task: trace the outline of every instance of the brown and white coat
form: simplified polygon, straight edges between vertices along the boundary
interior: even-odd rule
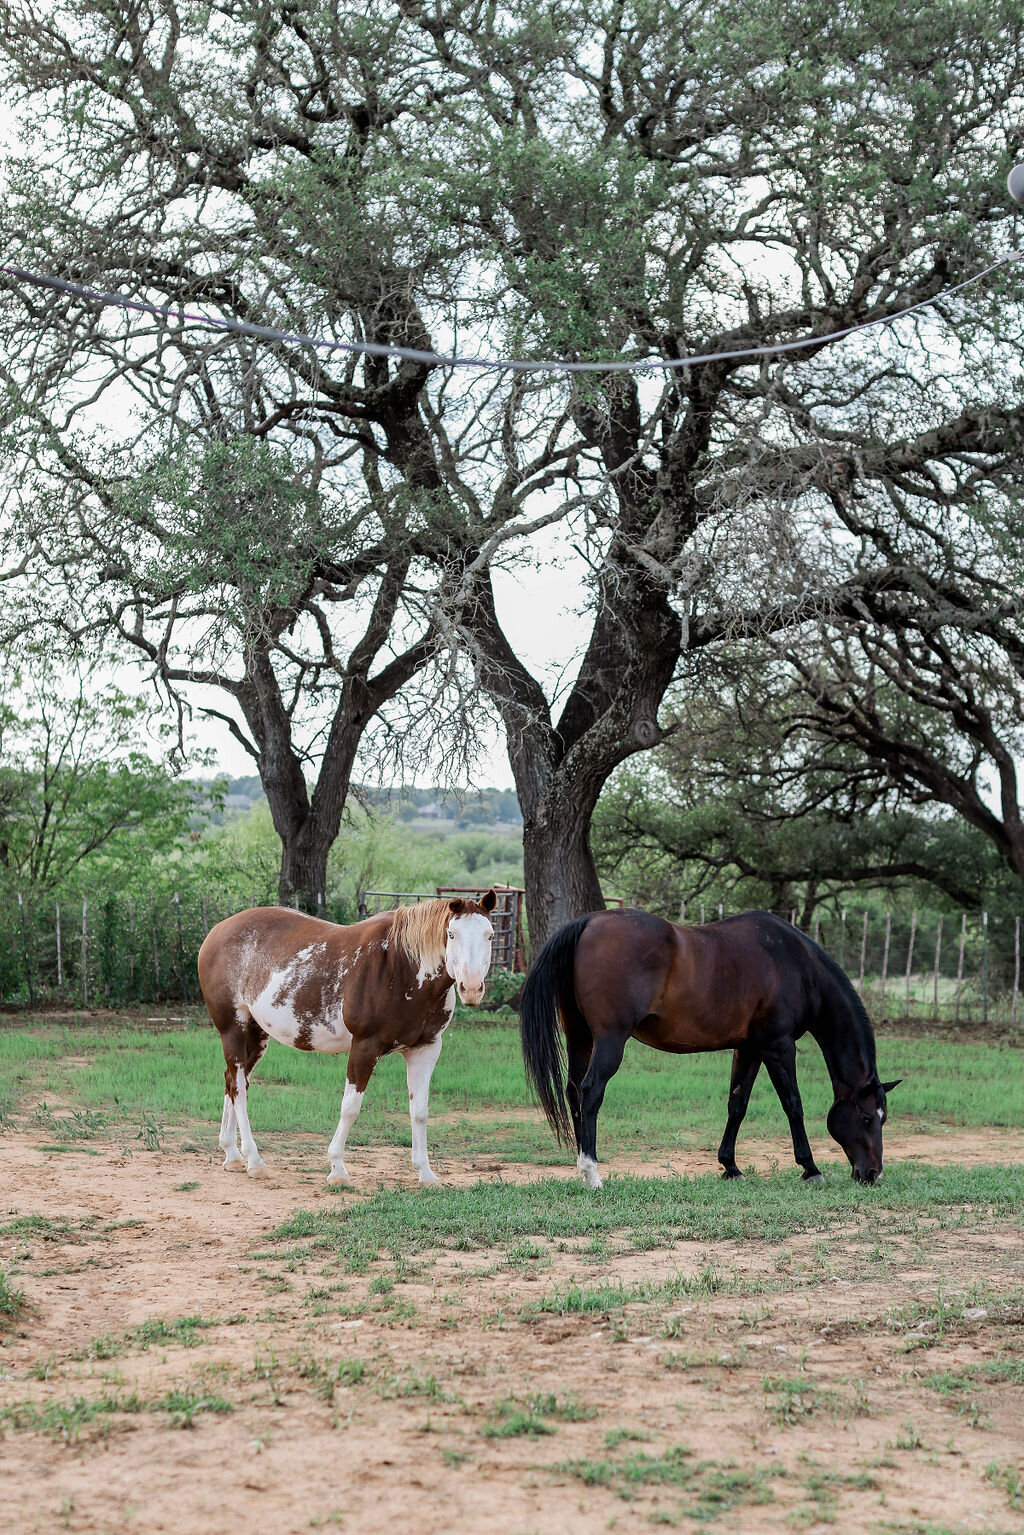
[[[350,1181],[344,1160],[345,1146],[373,1070],[380,1057],[396,1050],[405,1055],[412,1127],[412,1161],[422,1185],[439,1182],[429,1165],[426,1138],[430,1079],[458,998],[475,1006],[482,1002],[491,955],[493,890],[479,901],[435,900],[379,914],[351,926],[341,926],[282,908],[252,908],[218,923],[204,941],[198,957],[199,980],[212,1021],[220,1033],[226,1063],[224,1104],[219,1142],[225,1153],[225,1165],[259,1177],[267,1174],[248,1123],[247,1100],[248,1082],[270,1039],[305,1051],[348,1054],[347,1080],[337,1129],[329,1145],[330,1184]]]

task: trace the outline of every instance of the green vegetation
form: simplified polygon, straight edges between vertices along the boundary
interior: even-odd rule
[[[92,1135],[101,1133],[100,1116],[110,1136],[162,1143],[160,1125],[203,1125],[211,1136],[219,1118],[223,1061],[217,1034],[197,1013],[197,1027],[152,1035],[141,1050],[137,1029],[121,1028],[67,1032],[56,1026],[0,1031],[0,1078],[6,1078],[22,1112],[41,1099],[70,1101],[88,1121]],[[528,1103],[516,1028],[511,1022],[491,1025],[459,1020],[447,1035],[431,1088],[431,1146],[438,1156],[479,1154],[562,1164],[568,1159],[539,1117],[522,1117]],[[730,1065],[728,1052],[678,1059],[633,1042],[607,1093],[599,1125],[599,1154],[659,1155],[693,1145],[714,1146],[723,1129]],[[1020,1125],[1024,1120],[1024,1078],[1019,1055],[1011,1046],[883,1036],[878,1043],[881,1074],[905,1078],[890,1100],[893,1122],[904,1124]],[[331,1135],[344,1082],[344,1063],[271,1045],[255,1076],[249,1108],[258,1140],[270,1133]],[[410,1144],[404,1062],[393,1056],[378,1064],[350,1145]],[[788,1124],[764,1072],[755,1087],[738,1151],[743,1164],[743,1136],[773,1138],[783,1168],[791,1161]],[[813,1043],[800,1046],[799,1071],[811,1139],[822,1136],[831,1095],[822,1057]],[[487,1122],[458,1116],[487,1114]]]
[[[532,1236],[556,1242],[603,1236],[642,1250],[685,1240],[712,1242],[721,1240],[783,1242],[800,1232],[828,1232],[839,1221],[856,1224],[869,1242],[928,1226],[947,1230],[989,1219],[1020,1218],[1024,1211],[1024,1166],[923,1167],[894,1165],[870,1192],[846,1179],[827,1179],[823,1185],[805,1185],[796,1177],[757,1177],[726,1183],[715,1174],[693,1179],[614,1177],[597,1198],[576,1181],[546,1179],[525,1185],[485,1184],[445,1190],[443,1197],[425,1198],[416,1190],[382,1190],[357,1203],[297,1212],[269,1235],[270,1243],[295,1243],[294,1252],[331,1251],[353,1272],[363,1272],[386,1253],[399,1251],[407,1255],[443,1247],[459,1250],[502,1247]],[[613,1286],[609,1298],[620,1296]]]
[[[27,1305],[26,1298],[23,1292],[11,1284],[9,1277],[0,1270],[0,1331],[8,1329],[19,1319]]]

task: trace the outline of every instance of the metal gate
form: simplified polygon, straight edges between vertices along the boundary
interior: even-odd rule
[[[465,897],[478,900],[491,888],[495,890],[497,903],[491,918],[494,931],[492,968],[521,973],[526,969],[522,925],[524,891],[515,887],[489,885],[484,887],[437,887],[433,893],[386,892],[363,890],[358,896],[360,918],[393,909],[399,905],[412,904],[439,897]]]

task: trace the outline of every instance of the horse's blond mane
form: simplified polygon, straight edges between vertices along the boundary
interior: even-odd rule
[[[437,974],[445,963],[447,924],[451,909],[450,902],[445,899],[433,899],[418,903],[414,906],[397,908],[393,915],[392,935],[401,945],[405,953],[416,966],[431,975]]]

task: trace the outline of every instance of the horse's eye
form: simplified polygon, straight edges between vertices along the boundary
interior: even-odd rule
[[[866,1126],[870,1126],[873,1122],[875,1116],[870,1114],[861,1114],[861,1122]]]

